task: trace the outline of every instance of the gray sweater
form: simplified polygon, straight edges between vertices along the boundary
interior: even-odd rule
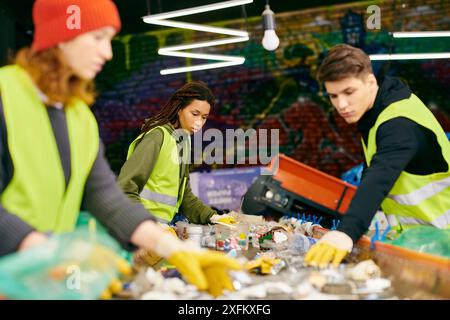
[[[98,154],[87,180],[83,196],[82,210],[87,210],[105,226],[113,237],[117,239],[125,249],[130,250],[136,249],[130,242],[131,235],[140,223],[146,220],[155,220],[139,203],[131,203],[116,183],[114,174],[111,170],[103,154],[103,148],[101,144]],[[35,229],[13,213],[6,210],[0,203],[0,257],[9,253],[16,251],[22,240]],[[48,115],[52,126],[59,152],[67,186],[71,175],[70,150],[66,119],[64,109],[48,107]],[[7,133],[2,104],[0,96],[0,194],[4,191],[12,178],[14,170],[7,142]],[[35,141],[29,143],[40,143]]]

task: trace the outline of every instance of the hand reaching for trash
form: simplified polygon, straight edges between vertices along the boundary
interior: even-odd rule
[[[236,219],[232,216],[228,214],[219,215],[215,214],[210,219],[211,223],[216,224],[217,224],[233,225],[237,223]]]
[[[229,257],[224,254],[210,250],[201,249],[198,245],[188,241],[181,241],[169,233],[164,233],[155,249],[155,253],[165,258],[176,267],[186,281],[194,285],[200,290],[205,290],[214,296],[222,295],[224,290],[232,291],[234,289],[229,274],[229,270],[240,270],[242,267],[238,261]]]
[[[346,234],[342,232],[338,231],[329,231],[313,246],[311,248],[306,255],[305,258],[306,263],[312,266],[326,267],[331,263],[335,267],[339,266],[342,261],[351,251],[353,246],[353,242],[351,238]]]

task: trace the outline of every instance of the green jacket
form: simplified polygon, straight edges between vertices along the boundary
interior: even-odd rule
[[[130,199],[135,202],[140,202],[140,195],[152,172],[158,158],[163,141],[163,133],[161,129],[157,129],[146,134],[142,140],[137,145],[132,154],[122,167],[118,177],[118,183]],[[180,164],[180,186],[185,176],[187,179],[187,183],[185,189],[183,198],[180,207],[179,212],[185,215],[190,222],[198,224],[206,224],[210,222],[210,217],[217,212],[206,205],[194,195],[190,187],[189,178],[189,164]],[[165,126],[171,133],[175,129],[170,125]]]

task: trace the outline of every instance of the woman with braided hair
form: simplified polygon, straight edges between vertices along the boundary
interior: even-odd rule
[[[145,208],[161,222],[170,223],[179,209],[191,223],[202,224],[221,222],[233,222],[233,217],[222,215],[205,204],[193,194],[189,185],[189,163],[186,159],[190,158],[190,135],[201,129],[205,123],[212,107],[214,106],[215,98],[210,89],[202,81],[194,81],[186,84],[175,92],[169,99],[158,114],[146,120],[141,133],[130,145],[127,158],[119,174],[118,182],[130,199],[143,204]]]

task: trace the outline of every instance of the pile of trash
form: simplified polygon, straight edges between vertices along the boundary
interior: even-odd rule
[[[230,226],[224,225],[194,225],[179,220],[174,227],[180,239],[191,239],[193,232],[202,247],[218,250],[239,260],[244,267],[244,271],[231,272],[235,291],[226,291],[219,299],[383,299],[395,299],[390,280],[382,277],[380,269],[371,259],[355,264],[342,265],[336,269],[331,267],[323,269],[307,266],[304,262],[304,255],[317,240],[314,236],[314,227],[320,227],[319,220],[309,216],[284,217],[277,221],[264,221],[261,217],[235,214],[237,223]],[[184,282],[180,274],[166,265],[156,271],[152,268],[142,268],[136,276],[133,282],[128,285],[129,297],[136,299],[215,299],[213,297]]]

